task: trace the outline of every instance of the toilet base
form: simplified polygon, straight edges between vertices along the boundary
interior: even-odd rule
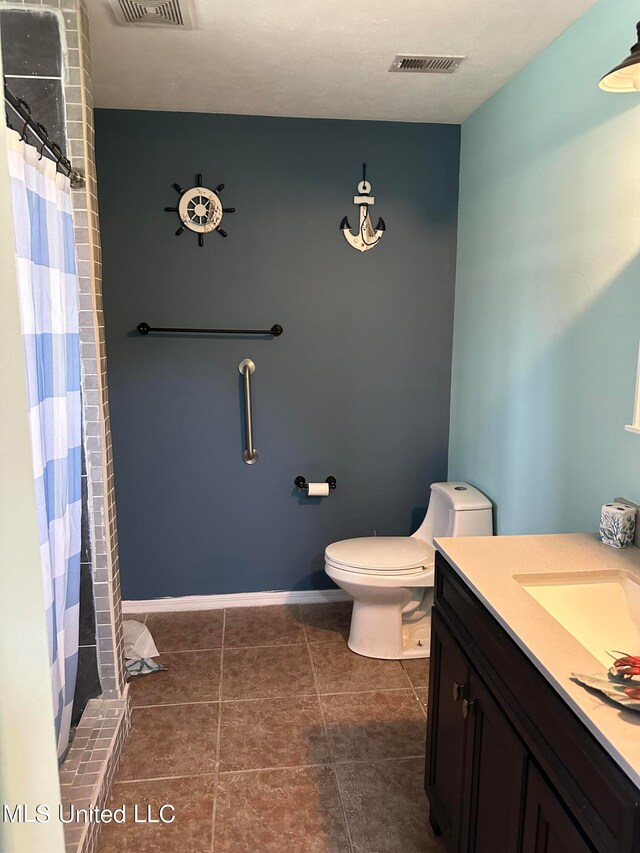
[[[422,598],[417,607],[411,607],[411,602],[403,607],[401,602],[378,604],[367,601],[354,600],[348,646],[354,652],[360,655],[377,659],[398,660],[414,658],[427,658],[430,654],[431,610],[433,599],[433,589],[426,589]]]

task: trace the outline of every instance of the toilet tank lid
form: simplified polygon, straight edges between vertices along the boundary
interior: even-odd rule
[[[463,511],[491,509],[492,505],[488,498],[476,488],[464,482],[446,482],[442,483],[433,483],[431,487],[432,491],[442,494],[450,504],[452,509],[456,511]]]

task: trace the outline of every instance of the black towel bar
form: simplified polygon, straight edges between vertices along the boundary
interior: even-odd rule
[[[234,329],[198,328],[176,327],[153,327],[145,322],[141,322],[137,327],[137,331],[144,336],[154,332],[167,333],[210,334],[249,335],[271,335],[276,338],[283,333],[283,328],[280,324],[275,324],[269,329]]]

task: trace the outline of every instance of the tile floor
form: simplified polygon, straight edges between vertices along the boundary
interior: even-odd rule
[[[133,709],[132,728],[112,790],[110,806],[145,809],[168,803],[175,807],[175,821],[171,825],[134,823],[104,825],[98,853],[301,853],[437,853],[445,850],[429,829],[423,782],[428,661],[379,661],[356,656],[346,647],[351,603],[329,604],[235,609],[145,616],[168,672],[145,676],[131,683]]]

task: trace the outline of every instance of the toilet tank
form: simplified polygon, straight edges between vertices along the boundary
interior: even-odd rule
[[[492,504],[485,495],[471,485],[461,482],[432,484],[428,509],[423,523],[413,536],[433,544],[433,538],[451,536],[480,536],[493,535],[493,527]]]

